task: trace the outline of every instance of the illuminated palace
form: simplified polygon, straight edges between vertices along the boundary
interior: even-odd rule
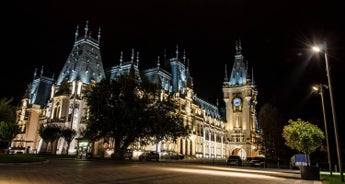
[[[258,91],[254,83],[253,76],[248,74],[248,64],[245,63],[240,42],[236,42],[236,52],[230,76],[225,65],[225,76],[223,84],[223,99],[226,107],[221,108],[202,99],[194,94],[193,87],[193,80],[189,72],[189,65],[185,53],[180,54],[177,47],[173,57],[167,58],[165,53],[163,58],[153,62],[155,66],[141,71],[154,83],[160,84],[166,93],[173,93],[179,102],[179,111],[183,116],[184,122],[190,129],[190,135],[186,138],[181,138],[175,143],[163,141],[156,145],[141,147],[135,144],[131,145],[132,149],[138,152],[145,150],[151,150],[161,152],[172,151],[183,154],[188,158],[225,158],[229,155],[239,155],[244,159],[262,154],[261,141],[261,134],[257,123],[256,108]],[[88,116],[88,108],[85,97],[85,92],[91,88],[92,84],[96,83],[107,77],[113,78],[129,71],[132,64],[139,73],[139,53],[133,50],[126,61],[122,51],[118,65],[113,66],[106,70],[103,68],[100,46],[101,33],[99,28],[97,38],[93,38],[86,22],[82,35],[77,27],[75,34],[75,39],[73,47],[57,79],[44,76],[43,66],[38,75],[35,70],[33,80],[30,84],[17,111],[17,122],[20,126],[22,131],[15,139],[12,144],[12,152],[21,151],[28,153],[38,153],[47,151],[58,154],[78,154],[80,148],[87,149],[89,144],[81,144],[82,137],[81,132],[86,128]],[[53,150],[49,150],[50,146],[41,139],[38,133],[40,125],[53,124],[74,129],[77,133],[75,137],[68,148],[66,141],[62,137],[54,142]],[[106,158],[112,154],[114,144],[112,141],[103,140],[93,144],[91,152],[95,155],[103,154]],[[71,94],[59,93],[59,89],[62,85],[66,78]]]

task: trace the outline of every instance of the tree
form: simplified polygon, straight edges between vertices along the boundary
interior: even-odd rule
[[[68,155],[68,151],[70,146],[71,141],[73,140],[76,135],[76,131],[73,129],[67,128],[65,128],[61,130],[61,137],[63,137],[67,143],[66,155]]]
[[[151,83],[143,76],[138,77],[132,65],[129,74],[124,74],[113,80],[105,79],[95,85],[87,96],[87,100],[90,110],[90,119],[85,136],[92,139],[111,138],[115,141],[114,152],[114,158],[123,160],[123,156],[129,145],[139,140],[142,146],[168,137],[176,141],[177,137],[188,136],[188,129],[183,126],[181,117],[176,111],[174,104],[171,97],[167,97],[163,99],[159,98],[161,89]]]
[[[54,141],[56,141],[60,136],[61,130],[58,126],[53,124],[49,124],[45,126],[43,124],[40,126],[39,133],[40,136],[46,144],[49,145],[49,142],[51,147],[50,150],[52,154],[53,154],[55,150],[54,147]]]
[[[281,134],[284,124],[283,126],[283,118],[276,107],[273,104],[269,103],[265,103],[260,109],[259,114],[259,118],[260,126],[263,131],[263,140],[266,158],[271,159],[275,159],[283,157],[284,157],[285,152],[284,143],[283,137],[282,139]]]
[[[285,140],[285,144],[291,148],[304,153],[309,159],[309,154],[313,152],[319,147],[323,144],[322,143],[325,138],[324,134],[321,129],[320,130],[317,126],[310,123],[299,118],[298,117],[297,121],[290,120],[288,121],[289,125],[284,126],[282,135]],[[307,164],[310,165],[310,161],[311,160],[307,159]]]
[[[158,143],[163,140],[172,142],[176,142],[177,139],[182,136],[183,137],[188,136],[188,128],[183,126],[183,119],[177,110],[178,110],[177,102],[173,95],[167,95],[164,99],[160,100],[156,100],[154,103],[149,106],[145,113],[143,117],[144,117],[146,122],[149,127],[145,133],[147,137],[142,137],[141,141],[145,140],[146,143]]]
[[[1,100],[0,98],[0,142],[3,142],[7,149],[11,145],[12,141],[16,136],[21,131],[19,126],[16,122],[16,115],[14,106],[11,105],[13,99],[2,98]]]

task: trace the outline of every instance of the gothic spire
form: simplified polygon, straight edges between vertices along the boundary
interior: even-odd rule
[[[136,62],[137,67],[139,67],[139,51],[137,51]]]
[[[98,36],[98,44],[100,44],[101,32],[101,27],[99,27]]]
[[[187,59],[186,71],[187,83],[186,85],[191,88],[193,88],[193,81],[191,75],[190,77],[189,64],[189,59]]]
[[[37,75],[37,68],[35,68],[33,80],[34,78],[34,81]]]
[[[241,85],[247,84],[248,76],[247,71],[247,67],[242,54],[242,48],[241,43],[240,41],[236,41],[235,44],[236,45],[235,50],[236,48],[235,60],[233,64],[233,69],[232,67],[231,73],[229,77],[229,84],[230,86]]]
[[[43,72],[44,66],[42,65],[40,76],[41,78],[43,76]]]
[[[120,56],[120,66],[122,66],[123,60],[123,51],[121,51]]]
[[[253,86],[255,84],[254,77],[254,72],[253,71],[254,69],[252,67],[252,80],[251,81]]]
[[[225,73],[224,82],[228,82],[228,77],[227,68],[227,64],[225,64]]]
[[[235,50],[236,48],[236,55],[240,55],[242,51],[241,41],[239,39],[236,43]]]
[[[178,53],[179,55],[178,47],[178,43],[176,46],[176,59],[178,59]]]
[[[132,47],[131,59],[131,63],[133,63],[134,59],[134,49]]]
[[[160,66],[160,56],[158,56],[157,59],[157,72],[159,70]]]
[[[88,29],[89,31],[88,25],[88,21],[87,19],[86,24],[84,29],[85,33],[85,36],[84,34],[85,38],[87,38],[88,34]]]
[[[159,85],[157,86],[161,85],[161,81],[159,76],[160,64],[160,58],[158,55],[157,60],[157,64],[156,73],[155,71],[153,78],[153,82],[152,80],[153,84]]]
[[[79,26],[78,24],[76,29],[75,36],[75,41],[76,43],[79,33]]]
[[[163,57],[164,61],[165,62],[167,58],[166,49],[165,47],[164,50],[164,59]]]

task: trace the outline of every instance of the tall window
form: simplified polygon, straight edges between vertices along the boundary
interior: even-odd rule
[[[55,105],[54,109],[53,118],[54,119],[58,119],[59,117],[60,112],[61,108],[61,105],[58,101]]]

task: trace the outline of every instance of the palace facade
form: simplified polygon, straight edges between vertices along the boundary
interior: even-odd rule
[[[17,135],[12,144],[12,152],[21,151],[28,153],[38,153],[47,151],[58,154],[78,154],[83,150],[87,150],[95,155],[111,156],[115,142],[108,140],[103,140],[96,143],[83,142],[82,131],[86,128],[88,121],[88,108],[84,94],[96,83],[107,77],[113,78],[129,71],[132,64],[136,71],[144,73],[149,80],[160,85],[166,93],[173,93],[179,102],[179,111],[183,114],[184,124],[189,126],[190,134],[189,138],[180,138],[176,143],[163,141],[158,144],[143,147],[138,144],[134,144],[129,147],[139,153],[145,150],[157,151],[161,154],[170,151],[182,154],[189,158],[225,158],[230,155],[239,155],[243,159],[255,156],[262,155],[262,135],[257,123],[256,108],[258,92],[252,75],[248,75],[248,64],[245,63],[240,42],[236,42],[236,52],[232,69],[229,76],[225,65],[225,76],[223,84],[223,99],[226,107],[220,107],[216,104],[212,104],[194,94],[193,85],[193,79],[189,71],[189,63],[184,51],[181,55],[177,47],[173,57],[167,58],[165,53],[162,59],[158,58],[154,63],[154,67],[143,70],[139,69],[139,52],[132,51],[130,57],[126,60],[122,51],[118,64],[107,69],[103,68],[100,46],[101,33],[99,29],[97,38],[93,38],[86,21],[83,35],[79,35],[81,31],[77,28],[73,47],[57,79],[43,75],[44,71],[42,66],[39,76],[35,70],[33,80],[30,84],[17,111],[17,122],[21,128],[21,133]],[[38,133],[40,125],[52,124],[73,129],[78,132],[69,147],[63,137],[54,142],[53,150],[49,150],[50,146],[41,139]],[[66,78],[71,94],[59,93],[59,89]]]

